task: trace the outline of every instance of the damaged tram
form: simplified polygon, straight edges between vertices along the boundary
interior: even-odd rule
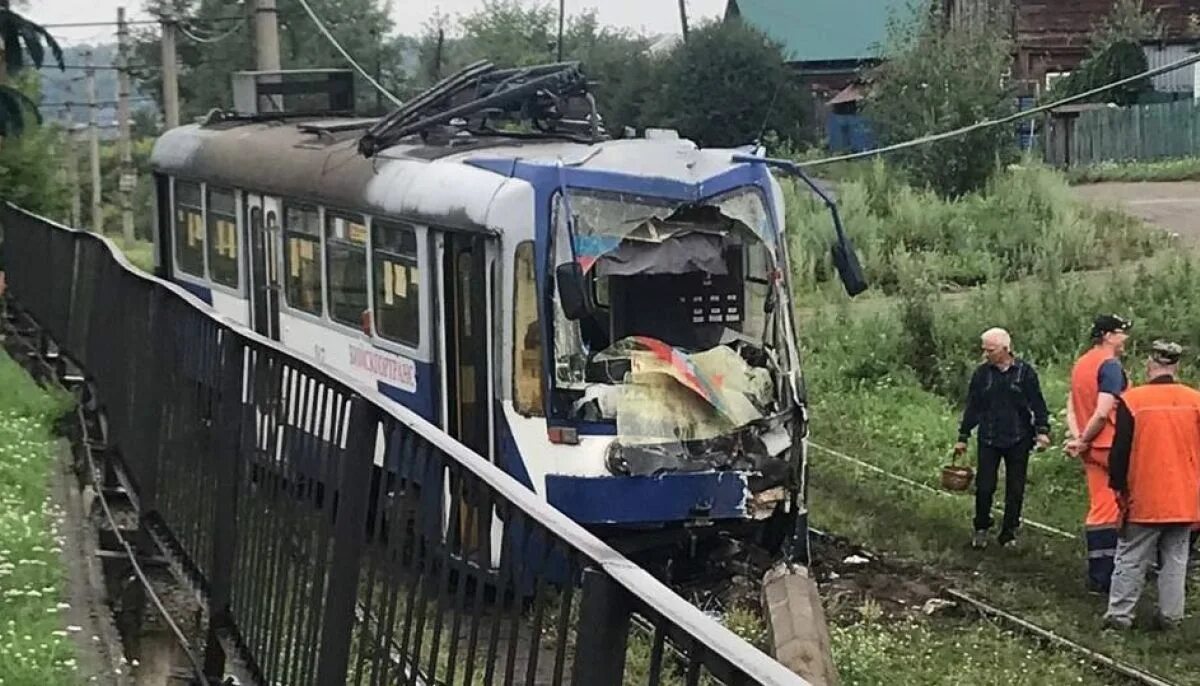
[[[151,155],[157,183],[160,271],[230,318],[370,385],[492,461],[561,511],[628,550],[686,532],[756,528],[797,556],[806,557],[804,483],[805,398],[792,309],[780,187],[770,172],[772,161],[728,149],[702,149],[665,131],[618,141],[592,135],[512,135],[480,127],[459,108],[430,128],[396,130],[396,115],[376,122],[326,117],[220,117],[165,132]],[[853,252],[839,226],[836,252],[853,262]]]

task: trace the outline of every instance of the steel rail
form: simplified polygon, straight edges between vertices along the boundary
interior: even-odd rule
[[[118,544],[123,548],[135,575],[147,593],[150,600],[173,634],[195,674],[202,683],[208,683],[208,678],[184,633],[166,608],[138,560],[136,552],[128,541],[121,533],[103,487],[96,487],[95,491],[110,529]],[[98,472],[93,453],[92,437],[89,432],[82,404],[76,406],[74,414],[79,427],[80,437],[79,446],[86,458],[90,476],[93,480]],[[48,372],[47,376],[50,382],[66,390],[58,376],[58,368],[43,357],[41,347],[32,343],[11,326],[5,326],[7,336],[13,336],[24,342],[30,351],[30,356]],[[3,319],[0,324],[9,324],[8,319]],[[107,444],[107,436],[101,436],[102,440]],[[26,317],[31,319],[30,314],[22,312]],[[62,356],[61,350],[57,355]]]
[[[1004,622],[1025,633],[1052,644],[1078,654],[1089,661],[1121,676],[1149,686],[1177,686],[1176,684],[1146,670],[1119,659],[1085,646],[1062,635],[1011,612],[1005,610],[962,590],[951,587],[941,593],[971,606],[981,613]],[[810,533],[813,537],[827,541],[833,541],[839,537],[829,532],[810,527]],[[855,546],[863,556],[872,561],[884,561],[883,557],[871,551]]]
[[[190,664],[192,670],[202,683],[208,683],[208,678],[204,671],[202,664],[182,630],[170,614],[154,589],[152,584],[137,559],[137,553],[121,533],[102,486],[95,490],[109,526],[118,544],[123,547],[134,572],[147,593],[149,598],[171,631]],[[88,440],[88,432],[83,407],[78,407],[76,413],[80,427],[82,440],[81,445],[87,460],[90,475],[94,478],[97,473],[96,464],[92,454],[92,447]]]
[[[1089,660],[1130,679],[1152,686],[1175,686],[1175,684],[1145,670],[1085,646],[1012,613],[992,605],[965,592],[955,589],[948,589],[945,593],[951,597],[971,605],[984,614],[1000,619],[1044,640],[1082,655]]]
[[[955,497],[953,493],[938,489],[926,484],[892,472],[871,463],[825,446],[809,441],[808,445],[830,455],[911,487],[934,494],[940,497]],[[1073,540],[1078,540],[1082,537],[1077,534],[1073,534],[1050,525],[1022,517],[1021,523],[1026,526],[1062,538]],[[1003,510],[998,506],[993,506],[992,511],[998,514]]]

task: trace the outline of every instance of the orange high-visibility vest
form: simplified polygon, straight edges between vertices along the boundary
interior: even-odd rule
[[[1179,383],[1151,383],[1125,391],[1122,399],[1134,420],[1127,481],[1129,498],[1128,521],[1141,524],[1189,523],[1200,522],[1200,392]]]
[[[1095,347],[1079,358],[1072,369],[1070,385],[1071,404],[1079,430],[1082,432],[1089,422],[1097,407],[1099,388],[1099,371],[1104,362],[1114,357],[1112,351],[1105,348]],[[1091,442],[1093,448],[1107,448],[1111,446],[1114,433],[1113,415],[1110,415],[1101,430]]]

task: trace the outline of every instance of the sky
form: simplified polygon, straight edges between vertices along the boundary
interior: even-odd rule
[[[564,0],[568,15],[595,7],[600,23],[653,33],[679,33],[678,0]],[[143,0],[30,0],[22,11],[35,21],[45,24],[115,21],[117,6],[125,6],[130,20],[149,18],[142,8]],[[414,35],[419,33],[423,22],[438,10],[450,15],[469,12],[482,6],[482,0],[392,0],[392,15],[398,31]],[[48,27],[49,31],[64,44],[88,42],[105,42],[115,40],[115,28],[110,26],[77,27]],[[690,22],[720,16],[727,0],[686,0]],[[293,0],[276,0],[280,4]]]

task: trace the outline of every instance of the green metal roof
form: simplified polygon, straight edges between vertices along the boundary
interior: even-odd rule
[[[729,0],[730,6],[736,6],[742,19],[783,45],[785,55],[791,61],[823,61],[858,59],[878,57],[877,45],[885,39],[887,22],[892,13],[907,13],[909,9],[907,0],[770,0]]]

